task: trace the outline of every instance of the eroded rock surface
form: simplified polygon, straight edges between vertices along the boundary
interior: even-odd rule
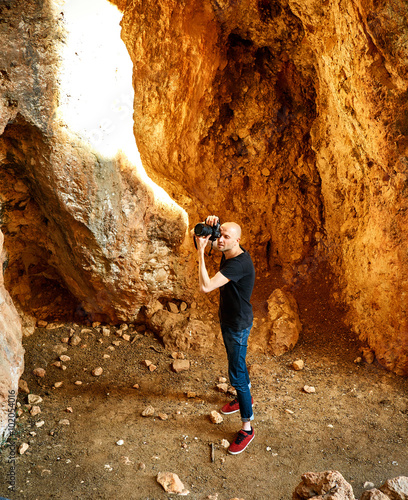
[[[0,342],[0,444],[3,439],[7,438],[14,429],[14,420],[16,408],[18,388],[18,382],[24,368],[24,350],[22,346],[22,332],[20,319],[9,294],[6,290],[4,286],[2,267],[4,254],[3,251],[3,243],[4,237],[0,230]]]

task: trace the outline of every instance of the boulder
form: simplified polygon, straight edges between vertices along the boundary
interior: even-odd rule
[[[296,488],[292,496],[292,500],[303,500],[312,498],[315,500],[356,500],[351,486],[338,471],[324,471],[326,472],[317,473],[309,472],[303,475],[302,476],[302,481]]]

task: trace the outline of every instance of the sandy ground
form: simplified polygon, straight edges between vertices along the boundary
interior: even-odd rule
[[[15,434],[1,451],[1,495],[11,499],[164,499],[177,497],[165,492],[155,479],[160,471],[176,472],[190,493],[187,498],[229,500],[233,498],[289,500],[303,473],[310,471],[338,470],[353,487],[356,498],[360,497],[366,481],[380,487],[387,479],[408,474],[408,380],[387,372],[375,362],[356,364],[360,346],[341,322],[341,313],[326,305],[324,290],[316,290],[316,294],[309,292],[297,297],[304,329],[295,350],[280,357],[273,357],[252,353],[248,355],[253,389],[256,437],[244,453],[230,456],[221,445],[223,438],[232,441],[240,425],[238,414],[226,416],[218,426],[209,420],[210,411],[219,409],[230,397],[215,390],[220,377],[227,377],[226,360],[222,348],[210,354],[184,353],[191,363],[190,370],[179,373],[173,373],[171,353],[150,333],[130,328],[131,342],[116,337],[114,327],[110,336],[103,335],[100,329],[67,323],[53,329],[38,328],[32,336],[25,339],[26,367],[24,375],[31,392],[42,396],[41,413],[33,417],[27,404],[27,394],[19,394],[21,409]],[[9,490],[10,454],[25,441],[30,446],[22,456],[17,454],[15,492]],[[66,371],[51,364],[60,357],[55,346],[65,346],[70,360],[64,362]],[[76,347],[60,342],[73,329],[82,338]],[[303,371],[294,371],[290,364],[299,357],[306,363]],[[144,417],[140,414],[150,404],[156,409],[154,417]],[[44,378],[33,376],[33,369],[40,366],[47,370]],[[96,378],[90,373],[97,365],[103,368],[103,374]],[[158,368],[150,373],[143,360],[151,360]],[[315,394],[307,394],[301,389],[306,385],[315,387]],[[168,415],[167,421],[158,417],[160,413]],[[63,382],[61,388],[54,388],[54,383]],[[196,394],[189,398],[187,392]]]

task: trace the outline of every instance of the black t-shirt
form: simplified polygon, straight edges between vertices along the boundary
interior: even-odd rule
[[[230,280],[226,285],[220,287],[220,297],[219,316],[221,324],[240,331],[251,326],[253,321],[253,316],[252,307],[250,301],[255,279],[255,269],[251,258],[248,252],[241,247],[244,253],[227,260],[223,254],[220,265],[220,271],[224,276]]]

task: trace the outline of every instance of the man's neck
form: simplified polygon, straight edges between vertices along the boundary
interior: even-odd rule
[[[243,253],[244,252],[242,248],[239,245],[238,247],[228,250],[224,252],[225,259],[230,259],[235,257]]]

